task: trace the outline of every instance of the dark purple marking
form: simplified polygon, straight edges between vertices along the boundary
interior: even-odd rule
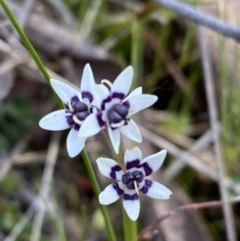
[[[115,166],[111,168],[110,177],[116,180],[116,172],[121,171],[122,170],[120,166],[119,165],[115,165]]]
[[[75,124],[74,126],[74,130],[79,131],[80,127],[80,125],[79,124]]]
[[[145,183],[144,186],[139,190],[145,194],[148,193],[149,188],[152,186],[152,181],[145,179]]]
[[[99,126],[102,127],[105,125],[105,121],[103,121],[102,117],[102,113],[100,112],[98,113],[96,114],[98,115],[96,115]]]
[[[133,173],[134,178],[138,183],[142,182],[143,178],[144,180],[144,176],[142,172],[142,171],[135,170]]]
[[[116,191],[119,196],[120,196],[125,192],[119,187],[118,183],[115,183],[111,185],[113,186],[113,187]]]
[[[113,92],[112,94],[112,98],[117,98],[123,100],[125,96],[125,94],[123,93]]]
[[[86,118],[89,114],[89,112],[87,111],[81,111],[83,112],[78,112],[74,114],[77,118],[78,120],[82,121],[86,119]]]
[[[108,96],[107,98],[103,100],[101,106],[101,110],[105,110],[105,105],[106,103],[111,102],[112,99],[111,96]]]
[[[90,92],[86,91],[82,91],[81,93],[82,97],[82,100],[84,98],[88,98],[90,102],[90,104],[93,100],[93,96]]]
[[[151,167],[149,166],[147,162],[145,162],[145,163],[141,165],[143,167],[147,177],[148,176],[153,172],[153,171]]]
[[[132,161],[127,161],[126,165],[126,169],[128,170],[134,167],[138,168],[142,167],[140,165],[140,160],[137,159]]]
[[[138,200],[139,198],[137,194],[138,193],[136,193],[132,195],[126,194],[125,193],[123,198],[125,199],[123,200],[135,201],[133,200]]]
[[[71,126],[75,124],[75,123],[72,118],[72,114],[71,116],[66,116],[66,119],[69,126]],[[67,111],[66,113],[68,113]]]
[[[86,111],[88,112],[88,107],[85,103],[80,101],[75,101],[77,102],[72,102],[73,113],[83,112]]]
[[[90,109],[90,113],[97,113],[97,108],[95,106],[91,106]]]
[[[123,117],[113,109],[112,108],[107,111],[107,116],[110,123],[116,123],[114,124],[121,122],[123,119]]]
[[[127,101],[123,102],[122,104],[129,109],[130,107],[130,103]]]
[[[78,97],[79,96],[74,96],[71,98],[71,102],[76,102],[80,101]]]

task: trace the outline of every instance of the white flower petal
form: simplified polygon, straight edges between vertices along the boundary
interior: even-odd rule
[[[126,96],[129,91],[132,84],[133,76],[133,67],[131,66],[129,66],[123,70],[117,77],[114,82],[111,88],[111,93],[113,97],[114,93],[123,94],[122,99]]]
[[[138,217],[140,212],[140,204],[139,195],[138,197],[137,193],[130,195],[132,194],[128,194],[128,192],[126,189],[123,198],[123,204],[124,208],[128,215],[130,219],[134,221],[137,220]]]
[[[99,196],[99,200],[100,204],[105,205],[111,204],[112,203],[118,200],[120,197],[124,192],[124,188],[122,183],[120,182],[116,183],[114,183],[109,185],[101,192]]]
[[[120,129],[121,133],[130,139],[139,143],[142,141],[142,137],[139,129],[136,123],[131,119],[130,120],[127,125],[121,126]]]
[[[77,96],[79,97],[80,94],[73,88],[66,84],[60,81],[53,79],[50,80],[52,86],[54,90],[62,101],[66,104],[68,104],[68,102],[72,97]]]
[[[97,85],[97,83],[94,87],[94,99],[93,103],[97,108],[101,110],[105,110],[107,105],[108,106],[111,102],[111,99],[110,92],[108,88],[102,84]]]
[[[110,139],[114,150],[117,155],[119,153],[120,141],[121,141],[120,132],[118,128],[114,129],[113,130],[108,122],[107,127],[107,128],[109,136]]]
[[[129,99],[129,98],[133,96],[142,95],[142,87],[139,87],[137,88],[130,93],[124,100],[123,102],[124,102]]]
[[[66,110],[62,109],[63,110],[58,110],[51,113],[50,113],[42,118],[39,123],[39,126],[44,129],[54,131],[64,130],[70,127],[70,126],[67,121],[66,114]]]
[[[93,88],[95,84],[95,82],[93,74],[91,68],[89,64],[86,64],[84,68],[81,82],[81,93],[86,92],[87,92],[93,95]]]
[[[135,160],[139,160],[139,164],[142,158],[142,153],[140,149],[141,148],[139,148],[135,146],[134,148],[130,149],[126,149],[124,157],[124,161],[126,165],[127,163]]]
[[[140,164],[144,166],[143,167],[145,171],[145,176],[147,176],[151,174],[159,169],[163,162],[167,152],[166,150],[163,150],[155,154],[149,156],[143,159]]]
[[[141,191],[148,196],[152,198],[159,199],[169,199],[172,192],[167,188],[163,185],[155,181],[145,179],[145,185],[139,190]]]
[[[101,115],[100,117],[99,113],[92,113],[85,119],[80,128],[78,135],[80,137],[89,137],[94,135],[101,131],[102,128],[101,123],[103,124],[105,124],[101,122]]]
[[[127,101],[130,105],[130,109],[129,111],[130,115],[132,115],[154,104],[158,99],[158,97],[154,95],[146,94],[142,94],[144,95],[134,95],[127,99]]]
[[[75,131],[74,126],[70,131],[67,138],[67,149],[69,156],[73,158],[74,157],[78,155],[81,152],[85,145],[86,138],[79,138],[78,135],[78,130],[76,130]]]
[[[124,173],[122,170],[122,169],[118,163],[112,159],[108,158],[103,158],[101,157],[96,160],[98,168],[102,175],[103,175],[110,178],[117,180],[121,180]]]

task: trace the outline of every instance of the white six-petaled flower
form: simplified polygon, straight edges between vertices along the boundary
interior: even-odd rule
[[[159,183],[145,178],[154,172],[157,171],[162,164],[166,155],[166,150],[163,150],[155,154],[142,159],[142,155],[141,151],[138,147],[134,147],[134,148],[130,150],[126,150],[124,160],[126,167],[126,172],[123,171],[119,164],[115,161],[111,159],[107,158],[97,158],[97,164],[100,171],[104,176],[111,178],[118,181],[114,183],[107,186],[104,191],[101,192],[99,196],[99,200],[101,204],[106,205],[110,204],[114,202],[119,199],[123,193],[123,205],[130,219],[134,221],[138,218],[140,210],[140,202],[139,197],[138,190],[150,197],[158,199],[168,199],[172,193],[168,188]]]
[[[82,128],[82,124],[87,117],[93,114],[93,108],[91,104],[94,97],[93,90],[95,83],[93,75],[91,68],[88,63],[84,68],[82,77],[81,86],[81,94],[73,88],[66,84],[60,81],[52,79],[50,81],[52,87],[59,97],[62,100],[66,107],[66,109],[57,110],[45,116],[41,119],[39,123],[40,127],[47,130],[56,131],[65,130],[63,129],[71,128],[67,138],[67,147],[68,153],[70,157],[74,157],[79,154],[84,147],[87,137],[79,137],[78,134],[79,130]]]
[[[156,102],[158,98],[154,95],[146,94],[142,94],[142,87],[138,87],[127,96],[128,93],[132,84],[133,76],[133,68],[129,66],[119,74],[119,75],[115,80],[109,89],[102,84],[96,85],[94,89],[95,91],[93,105],[97,106],[98,112],[93,115],[89,115],[84,122],[79,132],[79,137],[88,137],[97,134],[102,128],[106,127],[114,149],[118,155],[121,138],[120,132],[127,137],[132,140],[137,142],[141,142],[142,140],[141,134],[137,125],[130,117],[134,114],[150,106]]]

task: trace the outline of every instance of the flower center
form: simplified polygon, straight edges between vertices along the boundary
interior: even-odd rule
[[[72,119],[75,124],[77,124],[81,125],[81,122],[86,119],[86,118],[89,114],[88,106],[84,103],[80,101],[78,97],[74,96],[76,97],[71,98],[71,100],[69,102],[68,106],[71,112],[69,113],[68,118]]]
[[[144,177],[143,173],[141,171],[137,171],[137,170],[133,172],[125,172],[127,173],[123,174],[122,179],[122,183],[126,185],[128,189],[133,190],[135,189],[135,184],[136,184],[138,188],[140,181],[141,183]]]
[[[113,128],[119,127],[125,124],[128,113],[129,108],[127,106],[120,104],[114,104],[107,112],[107,116],[110,123]]]

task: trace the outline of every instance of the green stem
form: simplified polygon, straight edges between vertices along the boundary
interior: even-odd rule
[[[96,196],[98,197],[100,193],[100,189],[98,183],[98,182],[94,173],[91,163],[87,154],[85,150],[83,150],[81,154],[82,154],[83,159],[88,172],[89,177],[93,186],[94,191]],[[100,204],[100,209],[104,218],[108,234],[109,238],[109,240],[114,241],[116,241],[116,239],[111,223],[110,218],[107,211],[105,206],[101,205]]]
[[[44,77],[50,86],[50,78],[51,78],[43,64],[37,53],[26,35],[21,27],[18,23],[14,15],[4,0],[0,0],[0,2],[5,12],[15,28],[24,43],[28,49]],[[85,150],[84,151],[83,149],[82,154],[88,173],[94,189],[95,194],[97,198],[100,193],[100,189],[90,161],[88,156]],[[104,218],[108,233],[108,237],[110,241],[116,241],[116,239],[110,219],[105,206],[101,205],[100,204],[100,209]],[[64,103],[58,98],[57,97],[60,108],[64,108]]]
[[[124,207],[122,208],[123,218],[124,235],[124,240],[127,241],[137,241],[137,221],[132,221],[128,216],[124,208]]]

